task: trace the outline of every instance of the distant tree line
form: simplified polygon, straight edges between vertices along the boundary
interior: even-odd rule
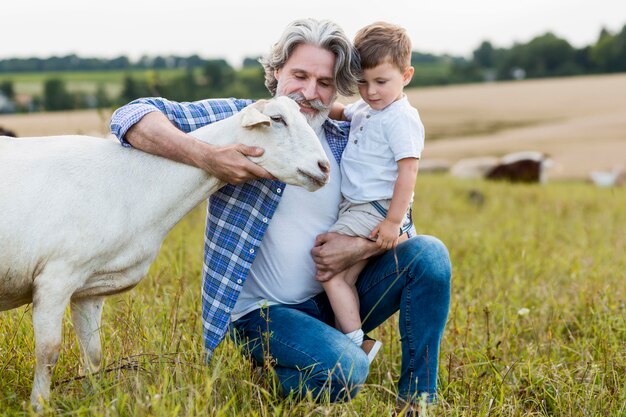
[[[449,73],[437,73],[414,78],[411,85],[436,85],[471,82],[569,76],[587,74],[626,72],[626,25],[617,33],[611,33],[605,29],[601,31],[596,43],[582,48],[575,48],[567,41],[549,32],[534,38],[527,43],[514,45],[510,48],[496,48],[488,41],[482,42],[469,59],[465,58],[414,53],[411,62],[418,69],[420,65],[449,62]]]
[[[150,72],[148,77],[140,79],[127,75],[124,79],[123,87],[118,101],[125,103],[140,97],[151,96],[160,96],[177,101],[193,101],[209,97],[242,97],[259,98],[268,97],[269,93],[264,84],[264,72],[262,66],[254,60],[254,66],[250,63],[239,70],[234,70],[225,60],[215,60],[206,62],[199,72],[191,68],[187,68],[182,75],[165,81],[160,78],[157,71]]]
[[[179,101],[193,101],[208,97],[242,97],[257,98],[270,97],[264,83],[264,72],[260,63],[253,59],[247,59],[241,69],[236,70],[223,59],[204,60],[201,67],[190,66],[181,71],[180,75],[168,76],[166,80],[161,77],[158,68],[152,68],[139,74],[128,72],[123,78],[121,91],[118,97],[110,97],[101,83],[93,94],[81,91],[68,91],[67,83],[56,75],[43,80],[42,96],[34,96],[28,105],[12,109],[12,111],[37,111],[42,110],[53,111],[86,108],[102,108],[121,105],[140,97],[151,96],[160,96]],[[11,101],[15,100],[16,93],[13,81],[5,80],[0,83],[0,93]]]
[[[185,56],[158,56],[154,57],[144,56],[135,61],[131,61],[127,56],[120,56],[112,59],[100,58],[85,58],[72,54],[63,57],[35,58],[13,58],[0,60],[0,73],[46,72],[79,71],[140,70],[151,69],[155,70],[177,68],[199,68],[205,65],[209,60],[201,58],[197,55]]]
[[[34,97],[28,109],[17,108],[18,111],[49,110],[116,106],[144,96],[160,96],[179,101],[192,101],[208,97],[240,97],[261,98],[269,95],[264,85],[264,71],[256,59],[246,57],[241,69],[235,69],[222,59],[204,59],[196,55],[188,56],[144,57],[134,62],[123,56],[112,59],[82,58],[75,55],[65,57],[14,59],[0,60],[0,73],[127,70],[119,97],[109,97],[101,84],[95,93],[68,92],[64,81],[55,77],[45,80],[42,97]],[[416,71],[410,86],[440,85],[473,82],[620,72],[626,71],[626,24],[619,33],[611,33],[603,28],[595,44],[578,49],[574,47],[567,41],[550,32],[536,37],[524,44],[515,44],[510,48],[497,48],[487,41],[482,42],[469,58],[413,52],[412,63]],[[0,85],[0,93],[10,100],[16,96],[12,81],[3,81]],[[159,70],[180,68],[180,75],[162,79]],[[145,70],[141,76],[132,75],[131,70]]]

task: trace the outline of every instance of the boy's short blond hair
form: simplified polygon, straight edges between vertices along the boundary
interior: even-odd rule
[[[373,68],[387,61],[389,61],[403,72],[411,63],[411,56],[412,46],[411,41],[404,28],[387,22],[375,22],[360,29],[357,33],[354,40],[354,45],[359,53],[362,69],[368,69]]]

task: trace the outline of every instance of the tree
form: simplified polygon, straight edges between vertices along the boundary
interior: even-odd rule
[[[146,83],[143,83],[136,80],[130,75],[126,75],[124,78],[123,87],[120,97],[122,102],[129,102],[134,100],[138,98],[150,95]]]
[[[626,71],[626,24],[618,35],[613,35],[604,30],[601,33],[598,41],[591,49],[589,54],[591,62],[602,72],[611,72]]]
[[[49,79],[44,82],[44,94],[43,101],[44,109],[51,111],[72,109],[73,105],[73,101],[71,95],[67,92],[65,84],[61,79],[53,78],[54,79]]]
[[[269,98],[270,94],[265,85],[265,72],[261,65],[257,62],[255,66],[244,67],[236,73],[236,82],[241,85],[244,90],[245,88],[245,96],[240,97],[261,98]],[[238,96],[234,94],[228,94],[236,97]]]
[[[519,69],[523,70],[528,77],[533,78],[552,76],[556,76],[573,75],[582,72],[582,68],[577,65],[575,61],[575,50],[566,40],[560,39],[550,32],[532,39],[528,44],[515,44],[511,49],[504,53],[501,60],[497,60],[498,74],[500,79],[510,79],[512,71]]]
[[[9,80],[4,80],[0,85],[0,90],[9,100],[13,100],[15,97],[15,93],[13,81]]]
[[[95,95],[96,107],[98,108],[102,108],[107,107],[111,105],[111,100],[110,100],[103,84],[101,83],[97,85],[97,89]]]
[[[221,93],[224,89],[234,81],[235,74],[233,68],[224,60],[213,60],[206,63],[204,69],[204,74],[206,78],[208,86],[217,94]]]
[[[495,52],[493,47],[489,41],[483,41],[479,47],[473,51],[473,59],[476,64],[483,68],[487,69],[495,67]]]

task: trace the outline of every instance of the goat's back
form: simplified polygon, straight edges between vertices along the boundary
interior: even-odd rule
[[[144,264],[155,256],[166,231],[150,223],[148,208],[168,193],[172,194],[173,185],[168,188],[168,179],[190,169],[173,162],[132,149],[122,147],[115,140],[81,136],[58,136],[37,138],[0,139],[0,311],[29,301],[32,282],[46,264],[59,259],[88,276],[123,270],[140,263]]]

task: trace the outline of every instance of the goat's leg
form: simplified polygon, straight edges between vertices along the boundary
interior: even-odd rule
[[[47,402],[50,395],[51,374],[59,356],[62,334],[62,321],[64,312],[70,297],[59,285],[55,285],[52,279],[40,275],[37,279],[33,300],[33,322],[35,341],[36,365],[33,386],[31,394],[31,405],[36,412],[41,411],[43,402]]]
[[[71,301],[71,314],[75,332],[77,336],[85,370],[85,373],[92,373],[99,370],[101,362],[101,344],[99,332],[100,328],[102,309],[104,301],[104,297],[90,297]]]

